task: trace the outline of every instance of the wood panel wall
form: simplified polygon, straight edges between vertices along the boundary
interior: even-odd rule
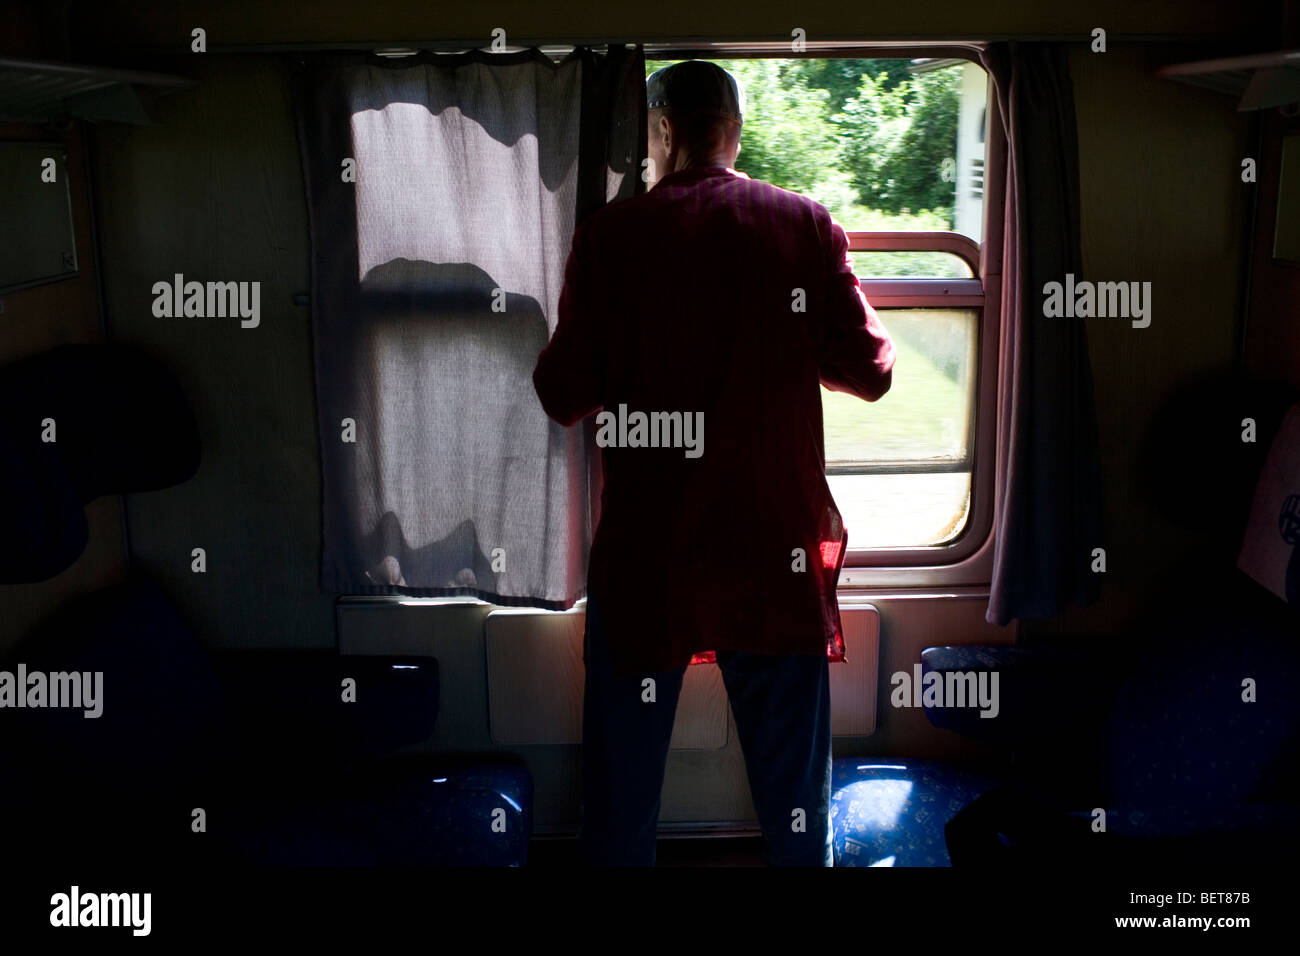
[[[52,130],[37,126],[0,124],[0,141],[60,142],[67,151],[67,175],[79,272],[77,276],[0,295],[0,365],[67,344],[92,344],[102,341],[97,261],[92,234],[84,129],[79,123],[66,130]],[[126,558],[121,521],[122,497],[108,494],[86,505],[89,540],[78,560],[54,578],[34,584],[0,585],[0,650],[6,650],[55,609],[74,596],[121,580],[125,574]],[[5,223],[3,228],[21,228],[20,224]]]
[[[1300,391],[1300,262],[1277,260],[1273,255],[1283,137],[1300,133],[1300,116],[1287,117],[1277,110],[1267,110],[1260,117],[1263,135],[1259,158],[1258,207],[1252,265],[1250,311],[1246,331],[1245,354],[1246,365],[1252,375],[1266,381],[1283,383]]]
[[[335,644],[331,597],[319,592],[320,474],[309,309],[293,304],[293,295],[309,291],[309,227],[285,62],[277,56],[243,57],[212,55],[189,66],[199,85],[159,101],[157,126],[105,126],[97,140],[110,334],[117,340],[150,347],[164,356],[190,393],[204,447],[198,474],[180,486],[127,499],[134,558],[182,602],[203,639],[216,646],[323,647]],[[191,280],[260,281],[260,325],[243,329],[238,318],[156,318],[152,312],[154,282],[171,280],[176,272]],[[206,549],[207,573],[192,573],[190,554],[196,546]]]

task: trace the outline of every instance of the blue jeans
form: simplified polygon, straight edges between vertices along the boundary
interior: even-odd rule
[[[780,655],[718,650],[716,655],[738,730],[754,804],[763,836],[763,857],[769,865],[832,866],[830,818],[831,736],[828,662],[825,655]],[[685,668],[622,678],[612,673],[598,598],[588,597],[584,651],[586,667],[583,727],[583,816],[579,840],[587,863],[598,866],[654,866],[657,826],[668,750]],[[644,678],[654,678],[657,698],[652,704],[642,700]]]

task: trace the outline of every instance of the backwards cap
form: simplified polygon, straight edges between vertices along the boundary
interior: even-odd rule
[[[704,113],[743,122],[744,104],[744,93],[731,73],[711,62],[699,60],[688,60],[671,65],[654,72],[646,81],[648,109],[669,108],[686,113]]]

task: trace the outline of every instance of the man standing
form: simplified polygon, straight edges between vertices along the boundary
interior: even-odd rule
[[[819,383],[874,402],[890,388],[895,349],[851,272],[846,235],[820,203],[735,172],[743,113],[742,94],[733,76],[712,63],[687,60],[647,78],[650,191],[598,211],[575,230],[554,335],[539,357],[533,381],[547,415],[568,426],[597,411],[605,478],[601,515],[590,555],[585,646],[582,845],[588,861],[597,865],[654,865],[661,787],[684,670],[695,652],[715,650],[737,726],[769,865],[831,865],[829,812],[831,753],[828,649],[842,648],[835,589],[847,539],[827,484]]]

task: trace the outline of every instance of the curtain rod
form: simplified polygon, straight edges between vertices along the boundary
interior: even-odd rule
[[[757,53],[761,47],[786,47],[792,42],[789,36],[762,39],[704,40],[688,37],[647,39],[632,37],[570,38],[510,37],[510,50],[533,47],[567,49],[577,46],[642,45],[648,55],[684,52],[748,50]],[[260,53],[350,51],[364,52],[394,48],[454,52],[489,48],[489,37],[411,40],[345,40],[333,42],[259,43],[208,43],[208,53]],[[837,37],[825,40],[805,40],[806,51],[811,54],[876,47],[959,46],[996,42],[1090,42],[1088,33],[1062,33],[1058,34],[997,34],[924,36],[879,35],[867,37]],[[1223,43],[1224,34],[1186,33],[1107,33],[1107,43]],[[189,53],[188,46],[122,46],[120,52]]]

